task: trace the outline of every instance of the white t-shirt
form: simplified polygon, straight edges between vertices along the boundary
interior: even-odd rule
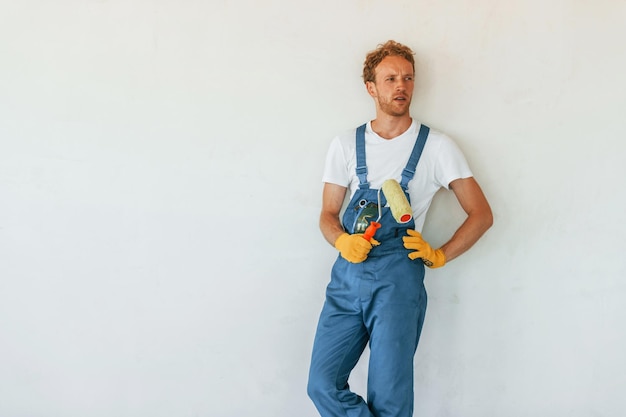
[[[422,230],[428,209],[436,192],[443,187],[447,189],[452,181],[473,176],[465,158],[455,143],[445,134],[431,129],[413,179],[409,183],[409,192],[416,230]],[[371,122],[367,123],[365,132],[366,158],[370,188],[379,189],[386,179],[395,179],[400,183],[402,172],[408,161],[419,131],[420,124],[413,120],[408,130],[393,139],[385,139],[377,135],[371,128]],[[328,150],[323,177],[323,181],[349,188],[351,197],[359,187],[359,180],[356,174],[356,128],[334,138]]]

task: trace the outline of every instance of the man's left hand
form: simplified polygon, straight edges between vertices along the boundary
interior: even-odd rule
[[[442,249],[433,249],[428,242],[424,240],[419,232],[410,229],[407,230],[408,236],[403,237],[404,246],[405,248],[413,251],[408,254],[408,257],[413,260],[420,258],[422,259],[425,265],[431,268],[437,268],[443,266],[447,260]]]

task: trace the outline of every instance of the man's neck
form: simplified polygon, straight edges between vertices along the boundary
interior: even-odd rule
[[[397,117],[386,115],[377,115],[376,119],[372,120],[371,125],[373,131],[379,136],[385,139],[393,139],[408,130],[412,123],[412,119],[409,115]]]

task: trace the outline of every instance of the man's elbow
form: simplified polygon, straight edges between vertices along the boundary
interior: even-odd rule
[[[494,222],[493,214],[489,205],[486,202],[486,204],[476,208],[468,212],[468,216],[471,221],[474,225],[475,230],[477,230],[480,236],[484,233],[490,228],[491,228]]]
[[[487,208],[483,213],[481,217],[481,223],[483,228],[483,232],[485,232],[490,228],[493,226],[494,220],[493,214],[489,206]]]

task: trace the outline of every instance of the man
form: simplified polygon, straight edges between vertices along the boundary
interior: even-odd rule
[[[425,265],[434,268],[443,266],[469,249],[492,224],[492,213],[489,205],[458,147],[446,136],[412,119],[409,112],[414,86],[414,59],[412,49],[390,40],[367,55],[363,73],[366,89],[376,104],[376,119],[333,140],[328,153],[325,170],[320,228],[325,239],[340,252],[333,268],[314,343],[308,386],[308,393],[322,417],[411,417],[413,410],[413,360],[422,328],[426,306],[426,294],[423,283]],[[468,216],[447,243],[437,249],[432,248],[419,234],[434,194],[442,187],[451,189]],[[411,204],[413,219],[404,225],[395,221],[385,203],[385,195],[377,191],[388,178],[399,182]],[[370,348],[367,401],[349,390],[348,378],[369,341]],[[369,222],[378,218],[381,226],[369,242],[362,234]],[[348,188],[351,198],[340,221],[339,216]]]

